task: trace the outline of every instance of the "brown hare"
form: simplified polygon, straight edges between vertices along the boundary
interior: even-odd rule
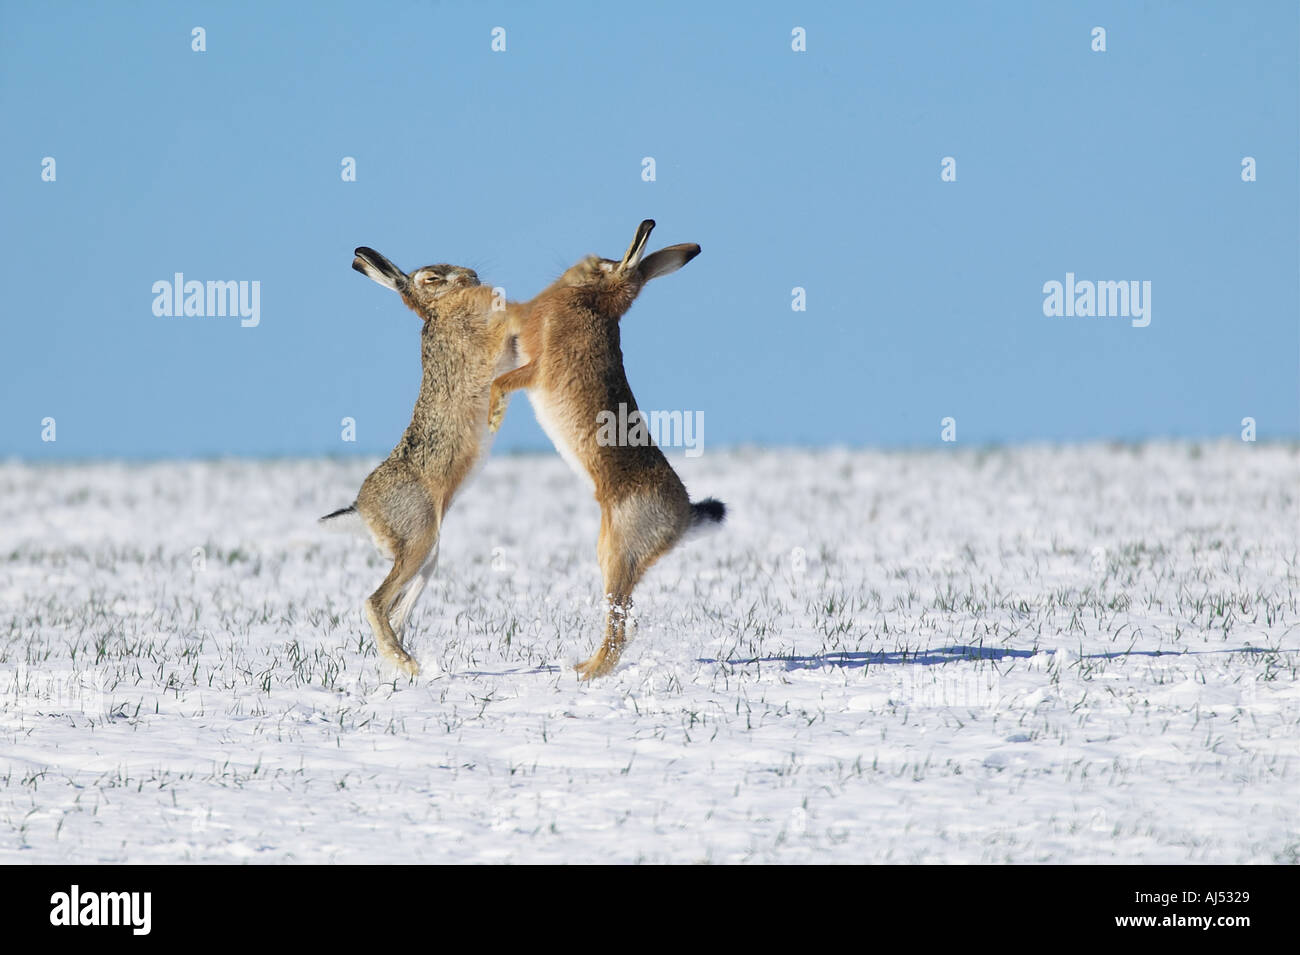
[[[495,432],[503,419],[508,393],[526,388],[538,421],[568,463],[591,480],[602,512],[597,552],[608,602],[605,635],[600,649],[575,669],[583,680],[605,675],[613,669],[624,647],[632,590],[646,571],[693,527],[721,523],[726,506],[712,498],[692,504],[679,478],[654,442],[614,446],[598,439],[598,417],[625,404],[629,418],[637,408],[623,368],[619,323],[647,281],[677,270],[701,252],[697,244],[674,245],[642,257],[654,222],[643,221],[621,262],[588,255],[532,300],[509,308],[511,330],[516,336],[520,366],[498,377],[492,385],[490,427]]]
[[[454,495],[491,444],[488,426],[489,392],[493,379],[514,365],[514,351],[504,302],[495,301],[493,289],[482,285],[473,270],[449,265],[430,265],[405,274],[381,254],[364,246],[355,250],[352,268],[395,292],[424,322],[421,335],[422,381],[410,425],[389,457],[364,480],[354,504],[324,517],[322,522],[358,513],[381,551],[394,560],[393,568],[364,605],[380,653],[413,676],[420,671],[417,663],[402,646],[400,637],[406,621],[436,565],[441,524]]]

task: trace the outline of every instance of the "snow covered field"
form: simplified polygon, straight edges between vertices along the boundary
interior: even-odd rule
[[[715,451],[676,462],[693,496],[718,495],[732,508],[726,529],[674,551],[638,588],[639,631],[612,678],[579,686],[568,666],[595,648],[601,625],[594,502],[556,456],[494,457],[450,512],[440,567],[416,611],[406,641],[426,672],[414,682],[379,664],[359,606],[387,569],[366,540],[319,529],[314,518],[349,502],[372,461],[314,461],[0,467],[0,862],[1265,862],[1300,862],[1300,520],[1300,449],[1226,443],[912,452]]]

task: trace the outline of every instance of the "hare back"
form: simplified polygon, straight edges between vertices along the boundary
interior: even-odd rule
[[[485,451],[490,387],[495,376],[513,366],[515,354],[503,311],[491,310],[491,290],[480,286],[446,296],[439,304],[439,310],[426,321],[422,335],[422,379],[411,421],[392,456],[410,464],[423,478],[443,482],[448,498]]]
[[[482,382],[489,382],[507,354],[513,355],[513,343],[505,309],[494,309],[493,291],[481,285],[449,294],[439,300],[437,309],[424,323],[421,339],[421,359],[426,383],[443,383],[442,397],[449,400],[469,386],[476,394]]]
[[[445,510],[457,488],[468,478],[487,449],[487,398],[486,394],[471,409],[463,404],[432,413],[418,405],[412,421],[388,460],[401,465],[418,478]]]

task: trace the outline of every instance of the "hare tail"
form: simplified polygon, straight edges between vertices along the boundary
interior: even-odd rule
[[[724,522],[726,514],[726,504],[714,498],[707,498],[691,505],[692,515],[691,526],[695,527],[712,524],[720,524]]]
[[[325,525],[333,529],[342,529],[352,530],[354,523],[359,527],[362,523],[355,504],[337,510],[318,519],[318,523]]]
[[[691,504],[691,518],[685,534],[686,539],[693,539],[710,531],[718,529],[724,522],[726,515],[726,505],[722,502],[713,498],[708,498]]]

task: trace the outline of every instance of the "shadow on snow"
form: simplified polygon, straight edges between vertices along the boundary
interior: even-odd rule
[[[705,664],[725,664],[731,666],[745,666],[759,664],[779,665],[788,670],[811,669],[838,667],[850,669],[871,666],[905,665],[940,665],[957,661],[1000,660],[1029,658],[1040,652],[1055,653],[1056,649],[1033,650],[956,645],[942,648],[911,652],[906,651],[878,652],[847,651],[811,656],[796,655],[741,659],[699,658],[698,662]],[[1270,652],[1261,648],[1246,647],[1237,649],[1188,651],[1132,650],[1085,654],[1080,659],[1112,659],[1133,656],[1163,657],[1208,654],[1259,653]]]

